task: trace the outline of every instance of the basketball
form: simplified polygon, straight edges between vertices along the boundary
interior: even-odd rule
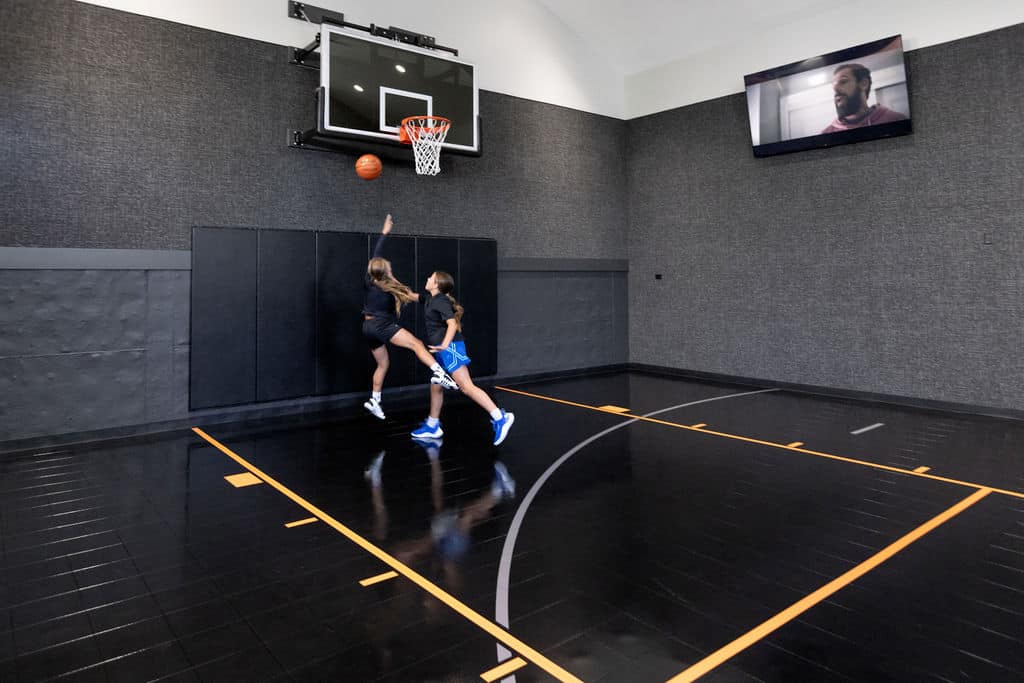
[[[365,180],[373,180],[380,176],[382,171],[382,162],[378,157],[372,154],[366,154],[358,158],[355,164],[355,168],[358,175]]]

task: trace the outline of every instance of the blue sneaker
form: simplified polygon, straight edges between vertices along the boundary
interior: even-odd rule
[[[515,418],[513,413],[509,413],[502,410],[502,417],[497,420],[492,420],[492,424],[494,431],[494,438],[493,445],[500,445],[505,439],[513,423]]]
[[[443,445],[443,439],[439,438],[425,437],[414,437],[413,439],[415,443],[424,449],[430,460],[437,460],[439,457],[440,449]]]
[[[494,463],[495,477],[492,487],[492,491],[496,494],[500,493],[502,498],[515,498],[515,481],[512,479],[504,465],[500,462]]]
[[[439,421],[435,427],[429,426],[428,422],[424,421],[418,428],[411,432],[411,436],[415,439],[428,438],[434,438],[434,439],[442,437],[444,433]]]

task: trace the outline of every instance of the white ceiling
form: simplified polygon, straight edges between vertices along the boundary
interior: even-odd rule
[[[537,0],[573,31],[579,38],[604,54],[614,67],[619,69],[627,76],[724,46],[741,44],[745,37],[762,36],[785,25],[837,8],[836,0]]]

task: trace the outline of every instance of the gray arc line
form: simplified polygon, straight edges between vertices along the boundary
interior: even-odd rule
[[[853,435],[858,435],[877,428],[884,426],[884,423],[876,423],[871,425],[849,432]]]
[[[617,430],[639,421],[639,418],[634,418],[604,430],[579,443],[553,462],[536,481],[521,501],[507,533],[502,551],[497,578],[495,613],[495,621],[505,628],[509,628],[509,603],[508,594],[511,564],[515,544],[523,521],[532,502],[546,482],[561,465],[578,452],[595,441]],[[653,411],[642,416],[646,418],[681,408],[714,401],[776,391],[780,389],[767,389],[726,395],[698,400]],[[498,662],[503,662],[513,654],[498,642],[497,647]],[[515,675],[504,678],[504,682],[515,683]]]

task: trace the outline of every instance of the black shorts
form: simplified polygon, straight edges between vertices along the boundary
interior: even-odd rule
[[[384,345],[396,334],[402,329],[395,318],[389,317],[376,317],[369,319],[363,321],[362,331],[364,336],[370,346],[372,351]]]

